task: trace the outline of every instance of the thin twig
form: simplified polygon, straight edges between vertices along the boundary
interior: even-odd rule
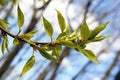
[[[107,80],[107,78],[110,74],[113,68],[117,62],[119,58],[120,54],[120,52],[119,50],[113,62],[110,67],[107,71],[105,75],[102,79],[103,80]]]
[[[21,38],[20,38],[17,36],[13,34],[12,34],[4,29],[0,26],[0,30],[5,33],[12,37],[12,38],[16,38],[21,41],[28,43],[28,42],[27,42]],[[39,45],[39,44],[43,45],[50,44],[50,42],[33,42],[37,45]],[[29,43],[31,46],[32,44]]]

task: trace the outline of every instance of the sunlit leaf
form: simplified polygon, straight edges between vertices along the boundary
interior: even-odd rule
[[[99,36],[97,37],[96,37],[90,40],[90,41],[95,42],[103,40],[109,36]]]
[[[52,50],[52,46],[41,45],[41,47],[40,45],[41,49],[42,49],[46,51],[51,51]]]
[[[54,46],[52,54],[56,56],[60,56],[58,55],[60,54],[62,50],[62,46],[60,45],[59,45],[55,47]]]
[[[60,56],[59,56],[62,50],[62,46],[61,45],[57,45],[59,46],[54,47],[52,51],[52,56],[55,56],[57,62],[61,61],[60,60]]]
[[[2,43],[2,52],[4,55],[4,52],[6,48],[6,39],[4,39]]]
[[[5,49],[9,50],[8,49],[8,42],[7,44],[8,41],[7,36],[3,36],[4,38],[2,42],[2,53],[4,54]]]
[[[32,45],[36,46],[36,44],[32,41],[26,38],[23,38],[23,40]]]
[[[79,49],[81,48],[77,49],[82,53],[89,59],[93,62],[98,63],[99,63],[99,62],[94,54],[91,50],[83,49]]]
[[[40,54],[47,59],[50,60],[56,61],[56,59],[51,55],[42,49],[38,51],[41,53]]]
[[[71,41],[60,41],[60,45],[61,44],[67,47],[72,48],[76,48],[77,47],[76,44],[75,44]]]
[[[61,31],[61,32],[65,32],[64,31],[66,27],[66,23],[64,18],[62,14],[57,10],[56,9],[57,13],[58,21]]]
[[[75,38],[79,38],[78,37],[77,31],[74,31],[74,32],[70,34],[70,36],[66,39],[68,40],[72,40],[70,41],[77,39]]]
[[[24,15],[22,11],[19,6],[19,4],[17,9],[18,11],[18,25],[20,29],[23,25],[24,23]]]
[[[26,63],[23,68],[22,72],[21,73],[21,77],[23,75],[33,67],[35,63],[35,58],[33,54],[31,57]]]
[[[0,27],[5,28],[3,29],[8,30],[9,28],[8,24],[5,20],[1,19],[0,20]]]
[[[51,38],[52,38],[53,32],[53,28],[51,24],[48,20],[43,17],[45,16],[42,16],[43,20],[44,28],[46,32],[49,36]]]
[[[13,43],[15,45],[19,44],[19,42],[17,38],[14,38]]]
[[[24,37],[27,39],[31,39],[34,35],[37,31],[38,33],[38,30],[34,30],[29,32],[25,34],[24,33]]]
[[[109,22],[107,22],[95,28],[92,32],[89,38],[90,39],[94,38],[96,36],[104,29],[105,29]]]
[[[80,31],[80,33],[82,40],[87,40],[88,39],[90,35],[90,31],[86,22],[85,20],[84,22],[81,26]]]
[[[70,29],[67,25],[65,31],[68,36],[70,33]]]
[[[67,36],[66,32],[62,32],[64,33],[60,33],[57,38],[57,40],[66,38]]]

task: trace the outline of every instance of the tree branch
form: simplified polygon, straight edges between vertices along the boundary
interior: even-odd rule
[[[18,36],[13,34],[12,34],[4,29],[0,26],[0,30],[13,38],[16,38],[20,41],[25,42],[29,44],[34,46],[34,45],[27,42]],[[47,43],[43,42],[33,42],[37,45],[39,45],[39,44],[43,45],[50,44],[51,46],[51,42],[45,42]]]
[[[103,80],[107,80],[107,78],[110,74],[113,68],[117,62],[119,58],[120,54],[120,51],[118,51],[116,56],[113,62],[110,67],[107,71],[105,75],[102,79]]]

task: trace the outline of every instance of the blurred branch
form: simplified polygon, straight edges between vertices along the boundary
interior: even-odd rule
[[[47,68],[45,69],[44,70],[40,75],[38,78],[38,80],[44,80],[49,71],[53,68],[55,69],[54,73],[53,73],[55,77],[56,73],[55,75],[57,68],[58,70],[58,68],[60,64],[61,63],[57,63],[51,62]],[[64,48],[63,52],[61,54],[60,62],[62,62],[63,58],[69,54],[70,48],[66,48],[68,47]],[[51,80],[50,78],[49,80]],[[54,79],[53,78],[53,80],[54,80]]]
[[[83,19],[81,24],[78,24],[80,25],[76,28],[79,29],[81,27],[82,23],[86,20],[87,16],[87,14],[91,5],[92,1],[93,0],[88,0],[88,1],[85,7],[85,11],[83,15],[84,18]]]
[[[47,0],[49,1],[45,3],[42,7],[36,9],[38,10],[36,11],[40,10],[44,10],[45,9],[48,4],[49,6],[49,3],[53,0]]]
[[[66,11],[67,22],[68,20],[68,25],[70,28],[71,32],[73,32],[73,27],[72,29],[71,21],[68,14],[69,7],[70,5],[74,0],[70,0],[67,5],[66,9],[65,13]]]
[[[113,68],[117,62],[120,56],[120,51],[118,51],[116,57],[115,57],[113,62],[110,67],[106,72],[106,73],[102,79],[103,80],[107,80],[107,78],[110,74]]]
[[[115,12],[117,9],[118,11],[117,7],[119,7],[120,3],[120,1],[117,5],[108,11],[105,12],[101,14],[96,14],[98,15],[100,15],[96,17],[92,22],[96,21],[100,21],[102,19],[107,17],[109,13],[110,16],[110,14]],[[92,11],[90,12],[94,14]]]

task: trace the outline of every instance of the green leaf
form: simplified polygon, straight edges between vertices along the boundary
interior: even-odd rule
[[[36,46],[36,44],[32,41],[26,38],[23,38],[23,40],[32,45]]]
[[[22,76],[23,75],[33,67],[35,63],[35,58],[33,54],[29,60],[28,60],[23,68],[23,69],[20,75]]]
[[[11,1],[15,4],[17,1],[18,0],[13,0]]]
[[[83,49],[78,48],[79,51],[84,54],[87,58],[91,60],[92,62],[99,63],[99,62],[94,54],[91,50]]]
[[[52,56],[55,56],[57,62],[61,61],[60,60],[60,58],[59,54],[60,54],[62,50],[62,46],[61,45],[57,45],[59,46],[53,47],[52,54]]]
[[[29,32],[25,34],[24,33],[24,37],[27,39],[31,39],[34,35],[37,31],[38,33],[38,30],[34,30]]]
[[[8,49],[8,45],[7,43],[8,41],[7,36],[4,36],[4,38],[2,42],[2,53],[4,54],[5,49],[9,50]]]
[[[56,9],[57,13],[58,21],[61,31],[61,32],[65,32],[64,31],[66,27],[66,23],[64,18],[61,13],[57,10]]]
[[[51,51],[52,50],[52,46],[42,45],[40,45],[41,49],[45,50],[46,51]]]
[[[62,50],[62,46],[61,45],[57,45],[59,46],[53,47],[53,50],[52,55],[57,57],[58,55],[59,57],[59,53],[60,54]]]
[[[98,36],[100,37],[96,37],[90,40],[90,41],[95,42],[103,40],[109,36]]]
[[[8,30],[9,28],[8,24],[5,20],[1,19],[0,20],[0,27],[5,28],[3,29]]]
[[[72,37],[77,35],[77,30],[75,30],[75,31],[71,33],[69,37]]]
[[[72,41],[78,38],[78,37],[79,36],[75,35],[72,37],[68,37],[66,40]]]
[[[19,42],[17,38],[14,38],[13,43],[15,45],[19,44]]]
[[[42,56],[49,60],[57,61],[56,60],[52,55],[51,55],[42,49],[39,50],[39,51]]]
[[[24,15],[22,11],[19,6],[18,4],[18,10],[17,8],[18,12],[18,25],[20,29],[23,25],[24,23]]]
[[[6,48],[6,39],[4,39],[2,43],[2,52],[4,55],[4,52]]]
[[[4,6],[6,2],[6,0],[1,0],[0,3],[1,6]]]
[[[70,33],[70,29],[67,25],[65,31],[68,36]]]
[[[77,39],[78,37],[77,31],[74,31],[74,32],[70,34],[70,36],[66,39],[71,41]]]
[[[63,39],[67,37],[67,36],[66,32],[62,32],[64,33],[60,33],[57,38],[57,40]]]
[[[81,26],[80,31],[80,33],[82,40],[87,40],[89,38],[90,34],[91,34],[87,24],[85,20],[84,22]]]
[[[91,39],[98,35],[101,31],[105,29],[109,22],[107,22],[95,28],[92,32],[89,38],[90,39]]]
[[[46,32],[49,36],[51,38],[52,38],[53,32],[53,28],[51,24],[48,20],[43,17],[45,16],[42,16],[43,20],[44,28]]]
[[[60,41],[60,45],[61,44],[67,47],[72,48],[76,48],[77,47],[76,44],[75,44],[71,41]]]

